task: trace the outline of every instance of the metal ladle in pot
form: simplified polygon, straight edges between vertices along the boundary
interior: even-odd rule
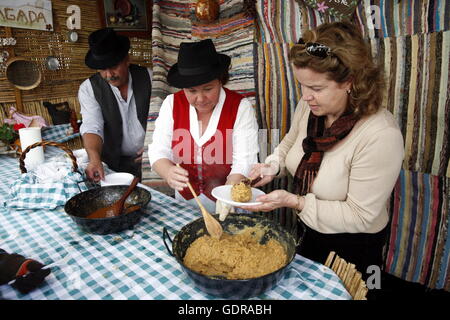
[[[200,208],[204,221],[206,228],[208,232],[213,238],[220,239],[220,238],[223,233],[223,229],[221,225],[206,209],[200,201],[197,196],[189,181],[186,183]],[[177,162],[176,166],[180,168],[180,166]]]
[[[130,185],[120,199],[111,205],[106,207],[100,208],[95,211],[87,216],[87,218],[93,219],[97,218],[101,218],[117,216],[121,214],[123,214],[122,213],[124,209],[124,204],[126,200],[131,193],[137,185],[139,181],[139,178],[135,176],[133,180]]]

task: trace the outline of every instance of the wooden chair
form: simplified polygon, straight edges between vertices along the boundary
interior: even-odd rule
[[[331,251],[326,260],[325,265],[326,266],[332,269],[343,282],[344,286],[354,300],[367,300],[366,296],[368,291],[368,289],[365,282],[362,278],[361,272],[357,271],[354,264],[348,263],[343,259],[338,256],[334,251]]]

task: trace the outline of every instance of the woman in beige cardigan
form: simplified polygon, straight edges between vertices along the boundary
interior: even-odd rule
[[[369,265],[381,265],[383,248],[389,216],[386,205],[399,174],[404,154],[403,137],[392,114],[382,106],[383,77],[380,69],[373,61],[369,47],[364,41],[357,26],[347,23],[339,22],[320,25],[316,30],[305,32],[303,38],[291,49],[289,58],[293,65],[293,72],[301,86],[302,97],[297,106],[291,128],[280,144],[264,163],[255,165],[250,172],[250,178],[263,177],[256,186],[267,184],[277,176],[283,176],[286,171],[293,176],[295,193],[290,193],[284,190],[276,190],[256,199],[263,204],[244,208],[254,211],[269,211],[282,207],[289,207],[296,210],[299,220],[299,230],[304,231],[298,252],[304,256],[322,263],[332,249],[341,257],[355,264],[364,275]]]

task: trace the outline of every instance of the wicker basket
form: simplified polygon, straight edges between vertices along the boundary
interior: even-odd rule
[[[19,164],[21,172],[22,173],[27,173],[27,169],[25,167],[25,160],[27,152],[36,147],[43,146],[53,146],[61,148],[61,149],[67,153],[70,158],[72,162],[73,172],[77,172],[78,170],[78,166],[76,158],[73,154],[73,153],[69,148],[62,144],[56,142],[50,141],[40,141],[29,146],[23,151],[19,159]]]
[[[38,63],[19,57],[13,57],[7,61],[6,70],[6,76],[9,82],[14,86],[19,89],[24,90],[30,90],[36,88],[40,84],[42,76],[37,64]]]

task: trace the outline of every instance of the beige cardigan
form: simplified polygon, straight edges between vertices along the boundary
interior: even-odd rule
[[[325,152],[318,174],[312,186],[311,192],[306,195],[304,209],[298,213],[301,220],[311,228],[322,233],[357,233],[361,232],[370,233],[375,233],[383,229],[387,224],[389,219],[386,205],[399,175],[404,155],[403,138],[396,121],[391,113],[383,107],[378,113],[362,119],[357,123],[348,136],[341,141],[329,151]],[[308,119],[310,110],[306,102],[301,99],[296,108],[292,125],[289,131],[271,155],[266,158],[265,163],[276,162],[279,166],[280,172],[279,176],[286,175],[286,170],[293,176],[304,153],[302,149],[302,141],[306,136]]]

